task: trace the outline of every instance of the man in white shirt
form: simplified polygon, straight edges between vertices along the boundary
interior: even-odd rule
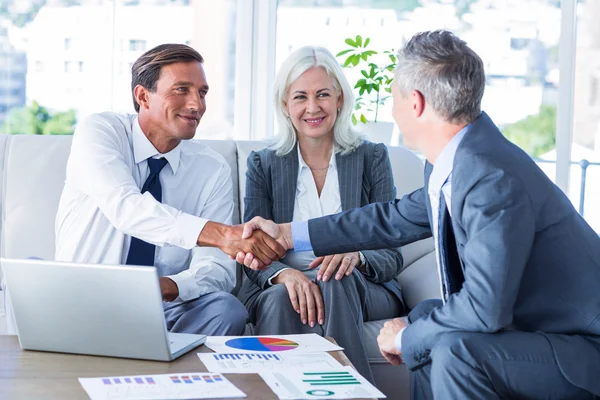
[[[205,98],[208,88],[200,54],[187,45],[168,44],[151,49],[140,57],[132,66],[132,94],[137,115],[118,114],[109,112],[93,115],[80,122],[75,131],[66,173],[66,180],[56,217],[56,260],[108,264],[152,265],[158,268],[168,330],[175,332],[200,333],[211,335],[237,335],[243,333],[247,317],[246,309],[230,292],[235,285],[235,262],[223,253],[233,255],[242,248],[256,248],[264,267],[284,254],[283,248],[266,235],[253,237],[251,241],[241,240],[241,227],[232,227],[233,199],[230,167],[220,155],[199,142],[191,141],[206,107]]]

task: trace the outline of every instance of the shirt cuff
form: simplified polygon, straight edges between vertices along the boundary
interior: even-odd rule
[[[313,249],[310,241],[310,237],[308,225],[308,221],[291,222],[292,238],[295,252],[308,251],[312,251]]]
[[[283,268],[274,273],[268,280],[268,284],[271,286],[273,285],[272,280],[285,270],[289,269],[291,268]]]
[[[406,328],[407,327],[405,327],[400,330],[395,338],[394,344],[397,350],[402,351],[402,346],[401,348],[402,342],[402,335]]]
[[[178,294],[178,299],[185,302],[194,299],[194,295],[193,291],[197,284],[191,279],[183,274],[179,274],[166,276],[168,278],[174,281],[178,288],[179,296]]]
[[[190,214],[181,213],[177,218],[171,230],[172,234],[169,244],[190,250],[196,247],[199,235],[208,221],[207,219],[194,216]]]

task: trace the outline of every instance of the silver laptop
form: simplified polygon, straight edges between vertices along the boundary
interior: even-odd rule
[[[20,344],[24,349],[167,361],[173,360],[205,342],[207,336],[167,332],[162,304],[162,300],[156,268],[145,267],[96,265],[24,259],[2,259],[0,261],[12,303]]]

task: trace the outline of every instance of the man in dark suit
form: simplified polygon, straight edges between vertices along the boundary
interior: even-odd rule
[[[586,399],[600,393],[600,238],[576,211],[568,199],[522,150],[505,139],[490,118],[479,110],[486,81],[482,60],[462,41],[449,32],[437,31],[416,34],[400,52],[393,88],[394,105],[393,113],[407,145],[422,152],[427,158],[424,187],[394,202],[373,204],[354,210],[301,223],[278,225],[258,218],[246,224],[245,235],[258,227],[276,238],[284,247],[299,250],[312,249],[317,255],[399,246],[434,235],[442,301],[427,300],[409,314],[410,326],[399,318],[386,323],[378,339],[381,352],[392,364],[399,364],[403,359],[411,371],[411,398],[459,399],[534,398]],[[251,266],[252,256],[239,253],[237,259]]]

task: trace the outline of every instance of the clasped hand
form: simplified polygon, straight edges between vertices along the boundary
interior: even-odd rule
[[[326,281],[335,274],[335,279],[338,280],[345,276],[349,276],[360,262],[360,258],[358,252],[339,254],[315,258],[308,268],[313,269],[321,265],[317,277],[318,280]],[[277,224],[272,221],[266,220],[260,217],[256,217],[243,225],[243,239],[250,237],[260,230],[267,234],[274,239],[286,250],[293,248],[293,244],[290,224]],[[258,269],[262,260],[255,253],[239,251],[236,256],[236,261],[254,270]]]

